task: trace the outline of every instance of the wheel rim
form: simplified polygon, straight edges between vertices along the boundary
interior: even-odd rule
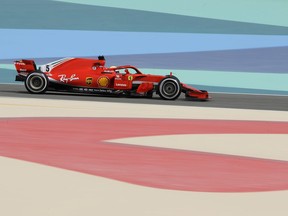
[[[35,90],[39,90],[43,88],[44,81],[42,77],[36,76],[32,77],[30,80],[30,84],[31,88]]]
[[[181,92],[181,90],[180,83],[174,78],[166,77],[168,78],[166,78],[160,82],[159,87],[159,95],[164,99],[170,100],[174,100],[174,99],[178,98]]]
[[[168,96],[170,97],[174,96],[177,92],[177,86],[175,82],[166,82],[165,84],[164,82],[163,89],[163,93]]]
[[[29,75],[25,81],[25,86],[28,92],[37,94],[45,92],[48,85],[48,80],[45,75],[46,74],[37,73],[33,73]]]

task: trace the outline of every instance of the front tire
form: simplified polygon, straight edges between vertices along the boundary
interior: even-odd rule
[[[162,98],[166,100],[174,100],[178,98],[180,96],[181,92],[181,86],[179,80],[175,77],[165,77],[159,84],[158,89],[158,93],[160,96]]]
[[[25,81],[25,86],[28,92],[35,94],[38,94],[45,93],[46,89],[47,91],[49,81],[47,77],[44,73],[34,72],[30,74],[29,74]]]

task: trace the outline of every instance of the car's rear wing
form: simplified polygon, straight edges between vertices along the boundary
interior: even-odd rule
[[[24,72],[29,73],[37,70],[36,64],[35,64],[34,60],[23,60],[25,59],[22,60],[14,61],[14,64],[16,69],[18,73]]]

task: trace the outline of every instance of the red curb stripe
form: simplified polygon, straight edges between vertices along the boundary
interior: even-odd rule
[[[81,172],[141,185],[167,189],[212,192],[248,192],[282,190],[288,190],[288,162],[259,159],[245,157],[158,148],[107,143],[104,140],[116,139],[128,137],[161,135],[184,134],[288,134],[288,123],[284,122],[225,121],[217,120],[190,120],[168,119],[147,119],[77,118],[39,118],[33,119],[0,119],[0,155]]]

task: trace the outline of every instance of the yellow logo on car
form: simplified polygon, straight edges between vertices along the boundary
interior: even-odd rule
[[[129,75],[131,76],[128,76],[128,80],[131,81],[133,80],[133,76]]]
[[[101,77],[98,78],[98,83],[99,87],[107,87],[109,84],[109,78],[105,76]]]

